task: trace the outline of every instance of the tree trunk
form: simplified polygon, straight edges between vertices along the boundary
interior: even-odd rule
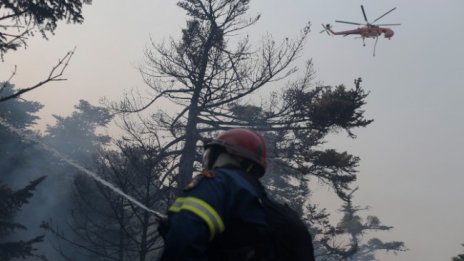
[[[140,247],[139,261],[145,261],[147,258],[148,251],[149,247],[147,246],[148,242],[148,231],[150,227],[150,218],[151,214],[145,211],[143,215],[142,232],[141,238]],[[148,207],[150,204],[150,196],[151,198],[150,191],[151,177],[148,176],[145,183],[145,197],[144,202]]]
[[[197,129],[199,109],[198,105],[201,92],[204,86],[204,79],[209,59],[209,53],[214,44],[215,35],[218,31],[215,22],[211,20],[210,32],[204,47],[201,59],[200,70],[198,74],[198,78],[191,80],[194,86],[194,90],[190,101],[188,117],[185,131],[186,133],[185,145],[181,155],[180,162],[179,161],[178,193],[180,193],[182,189],[192,177],[193,173],[193,167],[195,159],[196,148],[196,144],[199,139],[198,131]]]
[[[198,113],[197,108],[197,104],[192,104],[190,107],[186,129],[186,138],[185,143],[180,160],[179,167],[178,188],[180,193],[182,189],[192,177],[193,173],[193,165],[195,157],[196,145],[198,135],[197,132],[197,115]],[[198,101],[198,97],[196,100]]]
[[[118,259],[121,261],[125,260],[124,259],[125,247],[125,237],[124,228],[122,227],[125,221],[124,202],[125,199],[121,197],[120,199],[121,205],[119,211],[120,209],[120,219],[119,234]]]

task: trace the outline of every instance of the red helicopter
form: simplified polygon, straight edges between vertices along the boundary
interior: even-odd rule
[[[363,46],[365,46],[365,38],[375,38],[376,40],[374,45],[374,49],[373,54],[375,57],[375,50],[379,36],[383,34],[385,38],[390,39],[394,35],[394,31],[387,27],[380,27],[383,26],[395,26],[402,25],[397,23],[393,24],[373,24],[382,18],[396,9],[395,7],[385,13],[376,19],[371,23],[368,20],[363,5],[361,7],[365,22],[364,27],[359,27],[356,29],[336,32],[332,31],[332,26],[329,24],[321,26],[325,29],[321,31],[321,33],[325,32],[330,35],[341,35],[345,36],[350,35],[360,35],[363,41]],[[356,25],[364,25],[359,23],[343,21],[336,20],[335,22]]]

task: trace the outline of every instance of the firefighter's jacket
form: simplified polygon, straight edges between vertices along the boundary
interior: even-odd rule
[[[198,176],[191,181],[182,194],[169,209],[167,222],[164,229],[165,248],[162,259],[171,261],[182,260],[243,260],[247,259],[258,260],[259,252],[268,253],[265,233],[267,224],[265,212],[260,202],[261,193],[265,192],[252,184],[241,170],[229,168],[214,168],[212,177]]]

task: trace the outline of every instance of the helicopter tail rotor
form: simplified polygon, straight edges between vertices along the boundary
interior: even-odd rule
[[[319,32],[321,33],[325,33],[324,32],[328,34],[329,35],[331,35],[331,25],[329,24],[325,24],[327,25],[322,24],[323,30]]]

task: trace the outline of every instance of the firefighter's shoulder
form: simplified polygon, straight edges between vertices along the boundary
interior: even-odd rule
[[[191,179],[189,183],[182,189],[185,191],[189,191],[193,189],[198,186],[198,185],[201,181],[202,180],[206,178],[206,179],[210,179],[214,178],[215,174],[211,171],[203,171],[201,174],[197,175]]]

